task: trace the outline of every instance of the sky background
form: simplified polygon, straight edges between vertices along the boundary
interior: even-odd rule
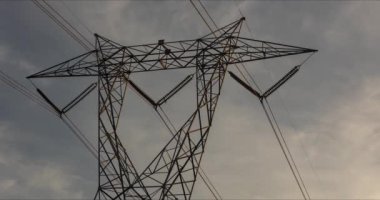
[[[247,31],[245,24],[241,34],[246,37],[306,47],[320,50],[301,69],[296,75],[269,98],[311,197],[317,199],[380,199],[380,123],[380,75],[380,25],[380,1],[202,1],[217,24],[221,26],[241,18],[239,8],[252,32]],[[0,199],[51,199],[92,199],[97,189],[97,162],[61,121],[0,81]],[[202,164],[204,170],[225,199],[282,198],[302,198],[300,193],[257,99],[256,99],[227,75],[216,113]],[[64,1],[48,1],[54,7],[91,41],[95,38],[85,28],[125,45],[151,43],[163,38],[167,41],[199,38],[208,33],[207,27],[188,1]],[[0,1],[0,69],[34,91],[32,84],[24,77],[85,52],[82,48],[30,1]],[[155,155],[170,136],[151,108],[132,92],[128,91],[125,111],[122,116],[120,135],[133,160],[140,169]],[[296,56],[287,58],[247,63],[247,67],[262,88],[267,88],[295,65],[300,64],[307,56]],[[33,80],[58,106],[63,106],[96,79],[55,79]],[[165,72],[136,75],[133,79],[156,100],[187,75],[190,71]],[[88,138],[95,143],[97,134],[97,99],[95,91],[68,114]],[[164,107],[179,126],[195,102],[190,98],[194,89],[190,86],[176,96]],[[203,199],[212,197],[201,182],[197,181],[192,198]]]

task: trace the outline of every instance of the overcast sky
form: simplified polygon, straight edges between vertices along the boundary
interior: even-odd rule
[[[243,25],[242,36],[306,47],[320,50],[301,69],[296,75],[269,99],[277,116],[289,146],[312,198],[325,199],[349,198],[354,199],[380,199],[380,89],[380,55],[380,1],[362,1],[202,1],[219,27],[240,18],[239,7],[245,16],[251,33]],[[0,199],[13,198],[61,198],[93,198],[97,188],[97,162],[61,121],[0,81]],[[210,134],[202,166],[224,199],[283,198],[302,198],[300,193],[257,99],[233,81],[227,76]],[[188,1],[64,1],[48,1],[92,42],[95,38],[85,28],[125,45],[149,43],[163,39],[167,41],[198,38],[208,33],[207,27]],[[85,52],[81,47],[30,1],[0,1],[0,69],[34,91],[32,84],[24,77]],[[170,136],[151,108],[132,92],[128,91],[120,132],[121,138],[140,170],[159,150]],[[296,56],[287,58],[256,62],[245,64],[262,88],[267,88],[295,65],[300,64],[307,56]],[[62,107],[96,79],[56,79],[34,80],[35,84]],[[189,73],[185,71],[144,74],[134,76],[135,81],[156,100]],[[94,144],[97,134],[97,99],[95,91],[68,114]],[[190,85],[164,106],[178,126],[191,110],[194,103],[189,96],[194,89]],[[199,180],[193,194],[193,198],[202,199],[212,197]]]

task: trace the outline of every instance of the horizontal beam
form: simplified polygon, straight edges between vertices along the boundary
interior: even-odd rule
[[[202,39],[171,42],[166,43],[161,41],[153,45],[152,44],[135,46],[118,46],[105,43],[103,48],[91,51],[42,71],[27,77],[28,78],[62,77],[85,76],[123,76],[127,74],[152,71],[192,68],[197,67],[197,57],[202,57],[205,61],[202,67],[207,68],[212,68],[215,63],[211,61],[228,55],[229,61],[223,64],[234,64],[294,55],[316,52],[317,50],[275,43],[232,36],[226,37],[200,38]],[[231,39],[237,40],[236,44],[231,45],[226,48],[226,43]],[[227,52],[226,49],[232,49]]]

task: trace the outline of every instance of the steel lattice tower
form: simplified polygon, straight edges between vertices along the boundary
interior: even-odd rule
[[[170,42],[165,42],[161,40],[156,43],[132,46],[124,46],[96,34],[96,49],[32,75],[27,78],[66,77],[79,77],[88,76],[97,77],[98,81],[98,170],[99,182],[95,199],[190,199],[198,173],[204,150],[228,66],[234,64],[252,61],[306,53],[315,52],[316,50],[240,37],[240,32],[244,17],[199,39]],[[144,73],[161,70],[178,70],[184,68],[194,68],[195,72],[197,101],[196,108],[187,120],[148,165],[145,169],[140,172],[136,169],[128,154],[128,152],[123,146],[118,136],[118,125],[128,83],[133,84],[129,76],[135,73]],[[157,101],[150,104],[157,105]]]

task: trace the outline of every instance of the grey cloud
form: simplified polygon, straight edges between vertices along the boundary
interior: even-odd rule
[[[320,51],[307,62],[299,73],[270,98],[295,158],[313,198],[378,198],[378,154],[379,128],[378,124],[379,108],[378,76],[379,28],[376,23],[379,16],[380,4],[376,2],[305,2],[221,1],[203,1],[219,26],[239,18],[238,5],[245,15],[255,38],[319,49]],[[92,198],[96,189],[96,162],[86,150],[60,121],[2,84],[0,88],[0,166],[0,198]],[[225,198],[301,198],[299,192],[257,100],[227,76],[203,162],[204,169]],[[65,4],[93,31],[125,45],[154,42],[161,38],[167,41],[196,38],[207,33],[207,28],[188,2],[165,1],[158,3],[151,1],[73,2],[68,0]],[[0,68],[24,84],[31,86],[23,77],[84,52],[81,48],[30,2],[7,2],[0,2]],[[121,136],[134,161],[141,167],[149,160],[169,136],[149,106],[144,103],[134,94],[128,91],[126,112],[122,117]],[[42,89],[61,107],[94,80],[51,79],[33,81]],[[267,87],[293,66],[300,63],[304,57],[297,57],[246,64],[262,87]],[[96,95],[94,92],[69,114],[92,142],[96,143]],[[139,85],[156,99],[191,71],[166,74],[146,74],[133,77]],[[179,113],[191,110],[192,87],[189,87],[166,106],[171,117],[179,124],[187,115]],[[50,2],[63,13],[92,41],[94,37],[77,24],[75,19],[60,2]],[[198,181],[193,198],[210,198],[209,192]],[[243,28],[243,35],[250,37],[249,33]]]

